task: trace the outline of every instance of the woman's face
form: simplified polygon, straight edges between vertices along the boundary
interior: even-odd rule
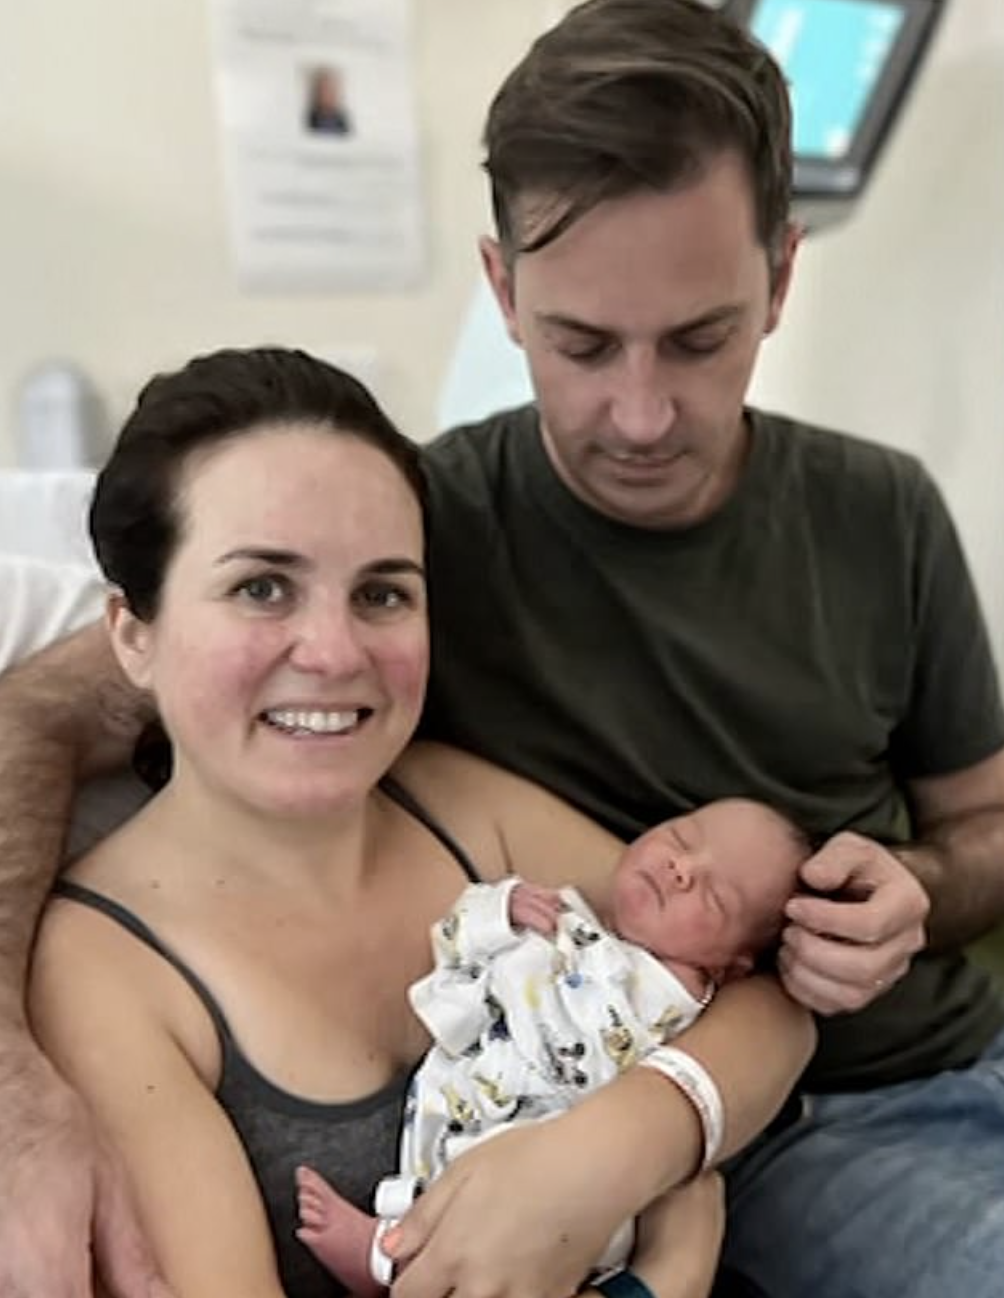
[[[153,622],[144,624],[115,603],[110,616],[119,659],[136,682],[153,690],[175,750],[175,779],[277,816],[325,816],[360,802],[413,735],[421,709],[429,661],[420,505],[399,470],[382,452],[357,438],[305,426],[247,433],[193,455],[183,470],[178,496],[182,535],[165,577],[159,611]]]

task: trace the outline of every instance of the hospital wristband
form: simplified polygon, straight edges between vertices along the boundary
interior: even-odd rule
[[[682,1092],[694,1108],[700,1123],[703,1139],[702,1171],[708,1169],[716,1160],[722,1144],[724,1129],[724,1115],[720,1093],[716,1084],[705,1068],[694,1058],[678,1048],[663,1046],[654,1049],[639,1061],[640,1065],[652,1068],[674,1083]]]
[[[625,1268],[599,1281],[588,1282],[585,1287],[597,1290],[608,1298],[654,1298],[654,1294],[648,1285],[630,1269]]]

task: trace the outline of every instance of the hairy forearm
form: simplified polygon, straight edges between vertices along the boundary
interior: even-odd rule
[[[125,684],[109,648],[103,627],[90,627],[28,660],[0,678],[0,1027],[24,1027],[23,989],[34,927],[60,861],[77,778],[126,763],[134,740],[150,710],[139,694]]]
[[[1004,809],[995,807],[972,812],[927,828],[918,842],[894,850],[894,854],[911,870],[927,892],[932,903],[927,923],[928,947],[933,950],[958,948],[981,936],[1004,919]]]

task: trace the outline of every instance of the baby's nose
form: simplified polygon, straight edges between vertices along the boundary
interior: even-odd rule
[[[686,891],[692,884],[692,874],[689,863],[685,857],[675,856],[668,859],[667,867],[671,885],[681,891]]]

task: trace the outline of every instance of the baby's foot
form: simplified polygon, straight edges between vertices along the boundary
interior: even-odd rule
[[[297,1202],[300,1225],[296,1232],[297,1237],[327,1269],[337,1276],[358,1298],[375,1298],[384,1290],[372,1277],[369,1262],[376,1225],[375,1221],[336,1192],[325,1180],[309,1167],[301,1166],[296,1169]]]

